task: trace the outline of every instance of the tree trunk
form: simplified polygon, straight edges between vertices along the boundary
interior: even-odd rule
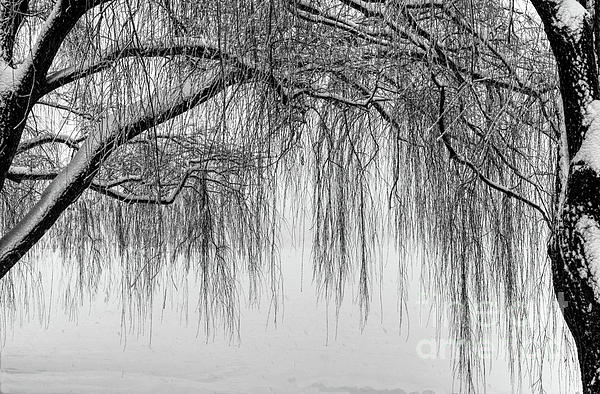
[[[557,63],[564,112],[565,126],[559,139],[559,156],[557,172],[557,191],[555,218],[548,250],[552,265],[554,289],[566,322],[576,343],[584,394],[600,393],[600,105],[598,87],[598,73],[594,42],[594,24],[591,16],[580,2],[573,0],[531,0],[542,20]]]
[[[552,261],[553,281],[555,293],[560,303],[564,318],[576,343],[583,390],[585,394],[600,393],[600,220],[600,189],[600,178],[588,170],[581,177],[577,177],[569,182],[570,189],[563,211],[562,224],[556,231],[550,246],[550,256]],[[590,194],[590,184],[596,192]]]

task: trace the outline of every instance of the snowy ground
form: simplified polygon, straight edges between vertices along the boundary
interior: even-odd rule
[[[276,328],[270,321],[267,308],[242,310],[241,341],[232,345],[218,334],[207,343],[203,334],[197,335],[196,318],[192,316],[187,326],[176,311],[167,310],[162,317],[155,317],[151,342],[149,335],[122,335],[120,308],[114,301],[107,304],[99,300],[81,310],[77,322],[68,321],[58,306],[61,300],[54,299],[49,328],[41,328],[38,322],[26,323],[7,336],[1,355],[1,393],[316,393],[350,393],[437,394],[453,392],[449,354],[432,357],[431,349],[422,346],[436,341],[436,331],[433,323],[427,323],[426,311],[420,311],[418,279],[413,278],[408,306],[410,319],[399,332],[394,273],[387,276],[383,289],[383,305],[374,302],[368,325],[362,334],[358,328],[359,316],[358,307],[348,301],[342,308],[336,336],[334,322],[330,317],[328,330],[325,305],[315,305],[315,297],[310,283],[300,292],[300,260],[297,251],[290,249],[283,255],[285,286],[285,311]],[[513,393],[504,360],[493,360],[487,388],[488,393]],[[557,381],[545,384],[548,393],[559,393]],[[525,386],[524,394],[531,391]]]

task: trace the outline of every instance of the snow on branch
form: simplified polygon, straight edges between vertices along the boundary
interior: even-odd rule
[[[576,0],[565,0],[557,2],[553,23],[554,27],[564,32],[577,42],[580,39],[585,21],[585,19],[591,17],[585,8],[585,7]]]
[[[187,181],[192,173],[191,171],[187,171],[176,187],[166,198],[159,195],[149,195],[145,196],[134,193],[126,193],[115,188],[124,184],[129,183],[142,182],[143,178],[138,175],[124,176],[114,180],[106,182],[92,181],[89,186],[90,190],[128,204],[145,204],[168,205],[174,202],[176,198],[184,188]],[[12,166],[8,172],[7,179],[19,183],[25,180],[29,181],[52,180],[56,178],[62,170],[56,170],[38,169],[21,166]]]
[[[58,171],[56,170],[39,169],[23,166],[11,166],[7,175],[7,179],[18,183],[24,180],[52,180],[58,175]]]
[[[600,228],[597,221],[592,217],[584,214],[577,222],[575,228],[584,241],[585,245],[584,251],[587,264],[582,270],[587,270],[583,276],[594,293],[595,299],[600,303]]]
[[[587,113],[584,122],[587,126],[587,130],[581,144],[580,148],[572,159],[572,163],[576,166],[584,165],[592,169],[596,174],[600,175],[600,100],[593,100],[587,107]]]
[[[79,149],[79,144],[86,138],[82,137],[78,138],[74,138],[68,135],[60,135],[45,134],[21,142],[17,149],[17,154],[30,150],[34,148],[45,144],[54,143],[58,143],[63,144],[70,148],[75,150]]]
[[[39,89],[42,96],[60,87],[85,77],[107,70],[122,60],[133,57],[158,57],[185,56],[210,60],[222,60],[229,61],[232,65],[247,69],[254,69],[252,63],[247,60],[222,51],[217,44],[201,38],[171,38],[167,40],[154,40],[148,44],[136,45],[130,42],[118,44],[108,50],[106,55],[88,64],[71,66],[49,74],[45,84]]]

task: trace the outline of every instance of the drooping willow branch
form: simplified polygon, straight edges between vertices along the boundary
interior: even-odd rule
[[[172,204],[183,190],[186,186],[188,180],[197,169],[190,169],[185,172],[183,177],[177,184],[175,188],[170,191],[169,195],[165,197],[158,195],[142,195],[135,193],[126,193],[115,188],[124,184],[137,183],[144,181],[142,177],[138,175],[124,176],[108,182],[96,181],[91,182],[88,189],[105,196],[127,204],[167,205]],[[19,183],[23,181],[36,181],[53,180],[60,174],[61,170],[55,170],[35,169],[17,166],[12,166],[8,174],[7,179]],[[204,180],[209,181],[209,179]]]
[[[96,192],[121,202],[129,204],[164,205],[171,205],[185,188],[190,177],[191,177],[196,173],[202,171],[203,168],[193,167],[186,170],[184,174],[175,187],[170,191],[169,195],[165,197],[158,195],[150,195],[144,196],[133,193],[124,193],[114,189],[114,187],[126,182],[133,180],[138,181],[142,179],[139,177],[126,177],[110,182],[105,183],[97,182],[92,182],[89,188]],[[211,179],[203,178],[204,181],[209,181]]]
[[[85,113],[69,106],[57,103],[41,100],[37,100],[36,104],[54,108],[72,113],[73,114],[87,120],[94,120],[94,117],[87,113]]]
[[[91,9],[111,1],[112,0],[75,0],[73,1],[63,0],[56,1],[50,14],[42,26],[37,40],[33,46],[30,55],[19,68],[19,72],[22,80],[33,86],[37,85],[46,78],[47,72],[50,68],[60,48],[66,37],[81,17]]]
[[[386,30],[376,32],[368,30],[361,24],[339,15],[334,15],[316,8],[309,2],[302,0],[288,0],[288,4],[294,14],[307,21],[324,25],[340,30],[378,46],[382,57],[393,58],[400,39],[404,40],[416,50],[410,51],[410,57],[414,60],[428,64],[434,64],[450,71],[462,82],[467,79],[536,97],[540,96],[548,89],[540,89],[522,82],[517,72],[498,51],[494,49],[493,53],[500,61],[514,81],[505,81],[485,74],[470,67],[464,67],[451,56],[449,51],[436,41],[432,37],[425,29],[420,27],[409,12],[413,7],[404,7],[401,12],[402,18],[398,21],[385,16],[385,5],[381,2],[371,2],[355,0],[342,0],[338,2],[360,13],[366,18],[378,20],[385,26]],[[444,8],[443,4],[435,7]],[[486,47],[491,45],[486,41]]]
[[[325,25],[350,33],[371,43],[383,46],[387,46],[391,44],[390,41],[383,39],[376,34],[368,31],[353,22],[344,20],[335,16],[323,13],[313,7],[309,4],[301,1],[290,1],[294,13],[299,17],[307,21]]]
[[[445,91],[445,86],[440,83],[434,75],[432,78],[439,90],[439,115],[437,121],[439,132],[439,137],[448,151],[450,159],[468,168],[484,183],[491,188],[527,205],[540,213],[546,224],[550,228],[551,222],[546,212],[541,206],[518,193],[499,183],[492,180],[485,176],[477,166],[456,152],[451,142],[445,126],[444,119],[446,110],[445,105],[446,96]]]

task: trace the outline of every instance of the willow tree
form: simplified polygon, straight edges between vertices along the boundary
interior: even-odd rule
[[[116,258],[124,274],[122,292],[133,301],[152,298],[152,284],[163,266],[182,259],[201,274],[202,312],[208,328],[213,315],[219,314],[228,326],[235,326],[236,260],[245,256],[250,279],[255,280],[264,252],[273,249],[266,228],[274,213],[266,196],[276,186],[265,169],[273,168],[289,142],[288,133],[281,132],[289,123],[280,93],[282,89],[258,58],[251,59],[246,49],[263,45],[269,34],[265,24],[242,25],[241,20],[255,12],[233,3],[152,3],[68,1],[9,1],[2,4],[2,124],[1,139],[2,239],[0,249],[3,283],[3,302],[14,303],[22,293],[14,279],[20,276],[18,261],[52,228],[43,245],[62,251],[65,263],[77,271],[79,289],[95,291],[104,262]]]
[[[585,393],[597,392],[599,364],[595,253],[597,226],[595,183],[596,39],[598,22],[576,1],[532,1],[540,17],[528,5],[512,1],[486,2],[314,0],[149,1],[1,1],[0,176],[2,231],[0,250],[3,302],[13,302],[20,292],[14,277],[34,246],[55,246],[77,271],[80,287],[94,290],[105,259],[123,268],[122,289],[139,308],[153,297],[156,278],[179,262],[199,272],[201,311],[208,330],[218,315],[228,328],[236,326],[236,284],[241,271],[248,274],[255,298],[262,278],[268,277],[275,297],[278,281],[275,256],[279,201],[309,190],[313,209],[313,248],[315,280],[325,297],[340,305],[348,282],[357,281],[363,318],[367,318],[379,236],[390,224],[406,261],[419,252],[440,302],[462,305],[452,309],[451,319],[459,371],[467,390],[475,391],[480,341],[489,325],[479,310],[494,301],[511,360],[519,367],[527,329],[520,321],[537,322],[546,311],[530,314],[531,300],[541,300],[538,278],[548,274],[546,248],[548,237],[555,291],[566,298],[565,318],[577,345]],[[556,57],[564,106],[560,105],[552,49]]]

